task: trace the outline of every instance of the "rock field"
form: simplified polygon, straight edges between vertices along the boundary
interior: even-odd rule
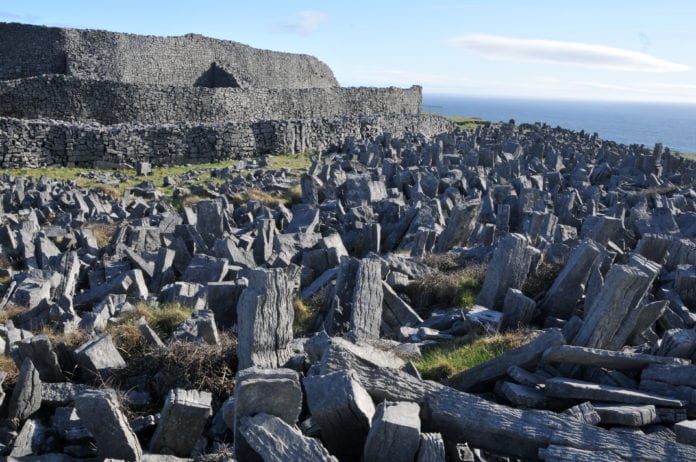
[[[267,168],[262,157],[209,171],[214,185],[193,181],[195,169],[156,185],[148,180],[149,164],[137,165],[143,182],[115,198],[100,188],[79,187],[75,181],[0,175],[0,347],[4,351],[0,384],[0,454],[12,461],[143,460],[338,461],[573,461],[696,460],[696,165],[657,145],[654,149],[604,142],[595,135],[539,125],[516,125],[512,122],[454,131],[430,138],[418,135],[395,138],[386,132],[365,142],[347,138],[342,148],[316,154],[306,172]],[[502,335],[514,336],[520,345],[467,369],[425,373],[418,359],[443,345],[461,345]],[[468,303],[440,297],[422,281],[444,279],[448,271],[478,271],[480,281]],[[118,184],[124,173],[97,170],[88,175],[107,184]],[[163,196],[161,186],[175,188],[172,198]]]

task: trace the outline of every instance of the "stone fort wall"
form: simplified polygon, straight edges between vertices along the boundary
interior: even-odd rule
[[[31,119],[46,118],[70,121],[90,121],[105,124],[128,123],[174,123],[184,121],[211,122],[223,120],[258,120],[314,118],[359,114],[380,113],[416,114],[420,112],[422,97],[420,87],[414,86],[409,89],[364,87],[358,88],[335,87],[306,89],[230,88],[213,88],[132,84],[93,80],[85,80],[63,75],[44,75],[44,76],[5,81],[0,81],[0,116]]]
[[[342,145],[348,136],[357,140],[371,140],[385,131],[399,137],[415,133],[430,137],[452,130],[454,125],[446,119],[432,114],[380,114],[308,119],[232,122],[201,124],[186,123],[151,125],[122,124],[110,125],[75,123],[42,119],[30,120],[0,117],[0,161],[3,168],[58,166],[78,166],[91,167],[98,161],[131,164],[138,161],[148,161],[155,165],[214,162],[266,154],[296,153],[312,149],[323,150]]]
[[[325,63],[312,56],[257,49],[237,42],[215,39],[193,34],[175,37],[156,37],[95,30],[68,29],[12,23],[0,23],[0,80],[24,78],[44,74],[65,74],[85,79],[117,81],[127,83],[184,86],[257,88],[326,88],[339,86],[331,70]]]

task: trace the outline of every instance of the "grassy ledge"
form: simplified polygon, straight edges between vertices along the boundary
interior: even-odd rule
[[[462,371],[494,358],[525,343],[525,336],[519,332],[508,333],[476,338],[464,337],[437,345],[425,351],[422,357],[415,362],[416,367],[425,379],[434,380],[442,380]]]

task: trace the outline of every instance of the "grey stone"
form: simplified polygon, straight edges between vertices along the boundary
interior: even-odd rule
[[[198,254],[193,256],[187,268],[182,276],[182,280],[187,282],[194,283],[204,284],[212,282],[219,282],[223,280],[229,269],[226,260],[202,254]]]
[[[516,289],[510,288],[506,294],[503,305],[503,313],[500,325],[500,330],[504,332],[510,330],[515,330],[527,326],[534,319],[536,307],[536,302],[523,294],[522,292]]]
[[[103,459],[109,458],[139,461],[142,456],[142,450],[137,437],[130,427],[126,418],[121,410],[117,397],[112,391],[106,390],[87,391],[77,396],[75,400],[75,408],[83,425],[95,438],[99,457]]]
[[[382,314],[383,291],[381,280],[381,269],[380,262],[374,258],[367,258],[360,260],[349,258],[344,258],[341,263],[333,300],[325,322],[328,334],[348,333],[356,339],[378,338]]]
[[[318,424],[321,430],[321,437],[329,451],[340,460],[359,460],[362,454],[365,442],[375,410],[372,400],[365,389],[345,371],[339,371],[320,376],[305,377],[303,381],[308,405],[313,418]]]
[[[29,419],[23,425],[13,444],[9,453],[8,461],[18,461],[23,459],[27,456],[35,455],[38,456],[44,448],[49,429],[38,419]],[[44,457],[43,455],[38,457]]]
[[[23,362],[20,369],[20,373],[9,403],[8,414],[8,418],[20,421],[24,421],[40,409],[41,405],[42,387],[42,383],[37,370],[33,365],[31,360],[27,358]]]
[[[392,402],[384,401],[378,405],[365,444],[363,455],[363,460],[380,461],[413,461],[417,453],[420,441],[420,433],[421,425],[419,415],[420,408],[417,403],[405,402]]]
[[[567,345],[560,345],[549,348],[545,351],[542,358],[543,362],[567,363],[611,369],[628,370],[640,370],[652,365],[656,365],[660,364],[677,366],[690,364],[688,361],[675,358],[671,358],[641,353],[636,353],[596,349]]]
[[[416,462],[445,462],[446,458],[445,445],[442,436],[438,433],[424,433],[420,435],[420,444],[416,458]]]
[[[595,411],[600,415],[602,425],[618,425],[634,427],[639,427],[647,425],[657,421],[658,419],[655,406],[651,405],[638,406],[634,405],[608,405],[594,404]]]
[[[206,297],[207,309],[211,310],[215,316],[215,322],[222,328],[230,327],[237,323],[237,304],[243,290],[247,287],[248,283],[246,279],[242,278],[235,281],[227,281],[215,283],[208,283],[206,287],[207,293]]]
[[[89,374],[95,375],[103,378],[107,378],[116,370],[125,368],[126,364],[113,342],[111,335],[107,334],[103,334],[88,341],[75,350],[75,355],[80,366]]]
[[[161,414],[161,418],[150,442],[149,451],[157,453],[171,453],[180,457],[189,457],[207,422],[212,413],[211,406],[212,397],[210,393],[193,390],[173,389],[168,394]]]
[[[391,287],[386,282],[382,281],[383,301],[382,320],[394,328],[407,325],[415,325],[424,321],[406,302],[401,299]]]
[[[558,378],[553,378],[545,381],[545,393],[552,397],[611,402],[630,404],[652,404],[657,406],[672,407],[683,407],[686,402],[679,400],[655,394],[633,390],[581,381],[572,379]]]
[[[687,420],[680,422],[676,423],[673,427],[677,437],[677,441],[684,444],[696,445],[696,420]]]
[[[584,242],[575,249],[561,272],[555,279],[553,284],[540,303],[540,308],[546,315],[569,320],[577,303],[581,298],[590,275],[591,270],[597,263],[601,257],[601,248],[594,242],[590,240]]]
[[[510,234],[501,240],[495,250],[485,275],[483,285],[475,302],[487,308],[496,309],[502,307],[508,288],[520,289],[524,283],[526,279],[533,261],[539,254],[538,250],[529,246],[526,238],[518,234]]]
[[[465,246],[471,236],[477,221],[478,216],[480,212],[482,204],[480,200],[473,200],[461,205],[456,206],[451,213],[446,226],[442,233],[437,239],[434,250],[439,253],[446,252],[456,246]]]
[[[144,317],[142,317],[137,321],[137,325],[142,337],[145,339],[146,344],[156,347],[164,347],[164,344],[158,335],[149,325]]]
[[[287,369],[263,369],[253,367],[241,370],[237,374],[234,396],[234,410],[235,454],[241,459],[246,458],[253,459],[252,446],[240,435],[239,428],[240,422],[243,418],[262,413],[280,418],[289,425],[295,425],[299,417],[302,406],[302,392],[298,375],[295,371]]]
[[[294,314],[292,303],[292,288],[286,271],[282,269],[259,269],[249,271],[246,275],[249,281],[249,286],[242,292],[237,305],[238,341],[237,351],[239,368],[244,369],[255,365],[261,367],[277,367],[283,365],[290,355],[288,347],[293,338],[292,329]]]
[[[281,419],[277,417],[260,412],[252,417],[244,417],[240,422],[239,432],[251,447],[265,462],[297,462],[310,461],[337,461],[335,457],[331,456],[318,440],[303,436],[301,432]],[[240,461],[246,460],[237,455]]]
[[[108,295],[119,294],[127,294],[137,298],[144,299],[149,293],[141,270],[131,270],[120,275],[88,291],[78,295],[74,299],[75,305],[85,305],[98,302]]]
[[[38,335],[21,341],[17,343],[17,355],[22,361],[28,357],[37,369],[41,378],[42,382],[59,382],[66,381],[58,361],[58,357],[49,339],[46,335]]]

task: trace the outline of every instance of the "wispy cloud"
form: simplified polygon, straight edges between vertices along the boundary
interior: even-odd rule
[[[657,58],[644,53],[601,45],[573,42],[538,39],[523,39],[511,37],[473,34],[456,37],[449,40],[451,46],[467,49],[484,55],[491,58],[518,61],[548,62],[594,68],[640,72],[676,72],[690,70],[689,66]]]
[[[322,12],[313,10],[304,10],[296,13],[294,18],[292,21],[278,25],[277,30],[302,36],[305,36],[317,31],[321,25],[329,22],[330,20],[329,16]]]

